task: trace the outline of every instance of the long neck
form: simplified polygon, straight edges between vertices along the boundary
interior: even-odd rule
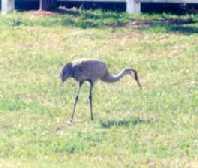
[[[119,81],[123,76],[127,75],[126,70],[127,69],[123,69],[121,72],[115,75],[109,74],[107,71],[107,73],[102,79],[102,81],[108,82],[112,83],[113,82]]]

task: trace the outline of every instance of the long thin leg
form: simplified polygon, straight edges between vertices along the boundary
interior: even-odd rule
[[[73,105],[73,110],[71,118],[70,122],[71,121],[72,123],[76,109],[76,107],[79,97],[80,90],[83,83],[82,81],[80,82],[79,83],[79,87],[75,98],[74,107]]]
[[[91,120],[93,120],[93,115],[92,102],[92,96],[93,86],[93,82],[92,81],[88,81],[90,82],[90,87],[89,96],[90,110],[91,116]]]

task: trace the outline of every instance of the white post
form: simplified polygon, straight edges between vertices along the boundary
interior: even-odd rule
[[[2,14],[5,14],[14,10],[15,8],[15,0],[1,0],[1,10]]]
[[[141,13],[141,0],[126,0],[126,12],[127,12],[131,14],[137,14]]]

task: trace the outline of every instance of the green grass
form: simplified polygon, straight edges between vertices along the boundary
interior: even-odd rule
[[[0,16],[0,125],[0,167],[7,168],[29,168],[39,167],[43,168],[72,167],[102,167],[106,168],[113,167],[146,168],[154,167],[173,168],[177,167],[182,168],[186,167],[193,168],[198,167],[198,67],[198,33],[198,15],[179,16],[166,14],[133,16],[121,13],[98,11],[71,11],[66,14],[42,17],[31,13],[17,13],[6,16]],[[77,86],[75,81],[71,80],[67,81],[62,89],[60,85],[59,74],[62,65],[74,59],[83,58],[98,58],[104,60],[108,65],[111,72],[118,72],[122,67],[131,66],[138,70],[143,87],[143,91],[139,89],[131,78],[127,77],[114,84],[108,84],[98,81],[94,89],[94,114],[95,120],[91,122],[88,106],[88,86],[83,86],[75,118],[76,122],[71,127],[65,123],[70,117],[73,105],[74,93]],[[168,24],[161,21],[174,19],[184,21],[190,19],[192,23],[186,24]]]

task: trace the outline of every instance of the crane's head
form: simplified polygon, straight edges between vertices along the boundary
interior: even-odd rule
[[[126,70],[125,68],[125,73],[131,75],[135,80],[140,88],[142,88],[142,86],[139,80],[139,79],[137,71],[131,68],[127,68]]]
[[[60,78],[62,81],[63,82],[67,80],[68,78],[72,76],[72,63],[67,63],[62,69],[60,73]]]

